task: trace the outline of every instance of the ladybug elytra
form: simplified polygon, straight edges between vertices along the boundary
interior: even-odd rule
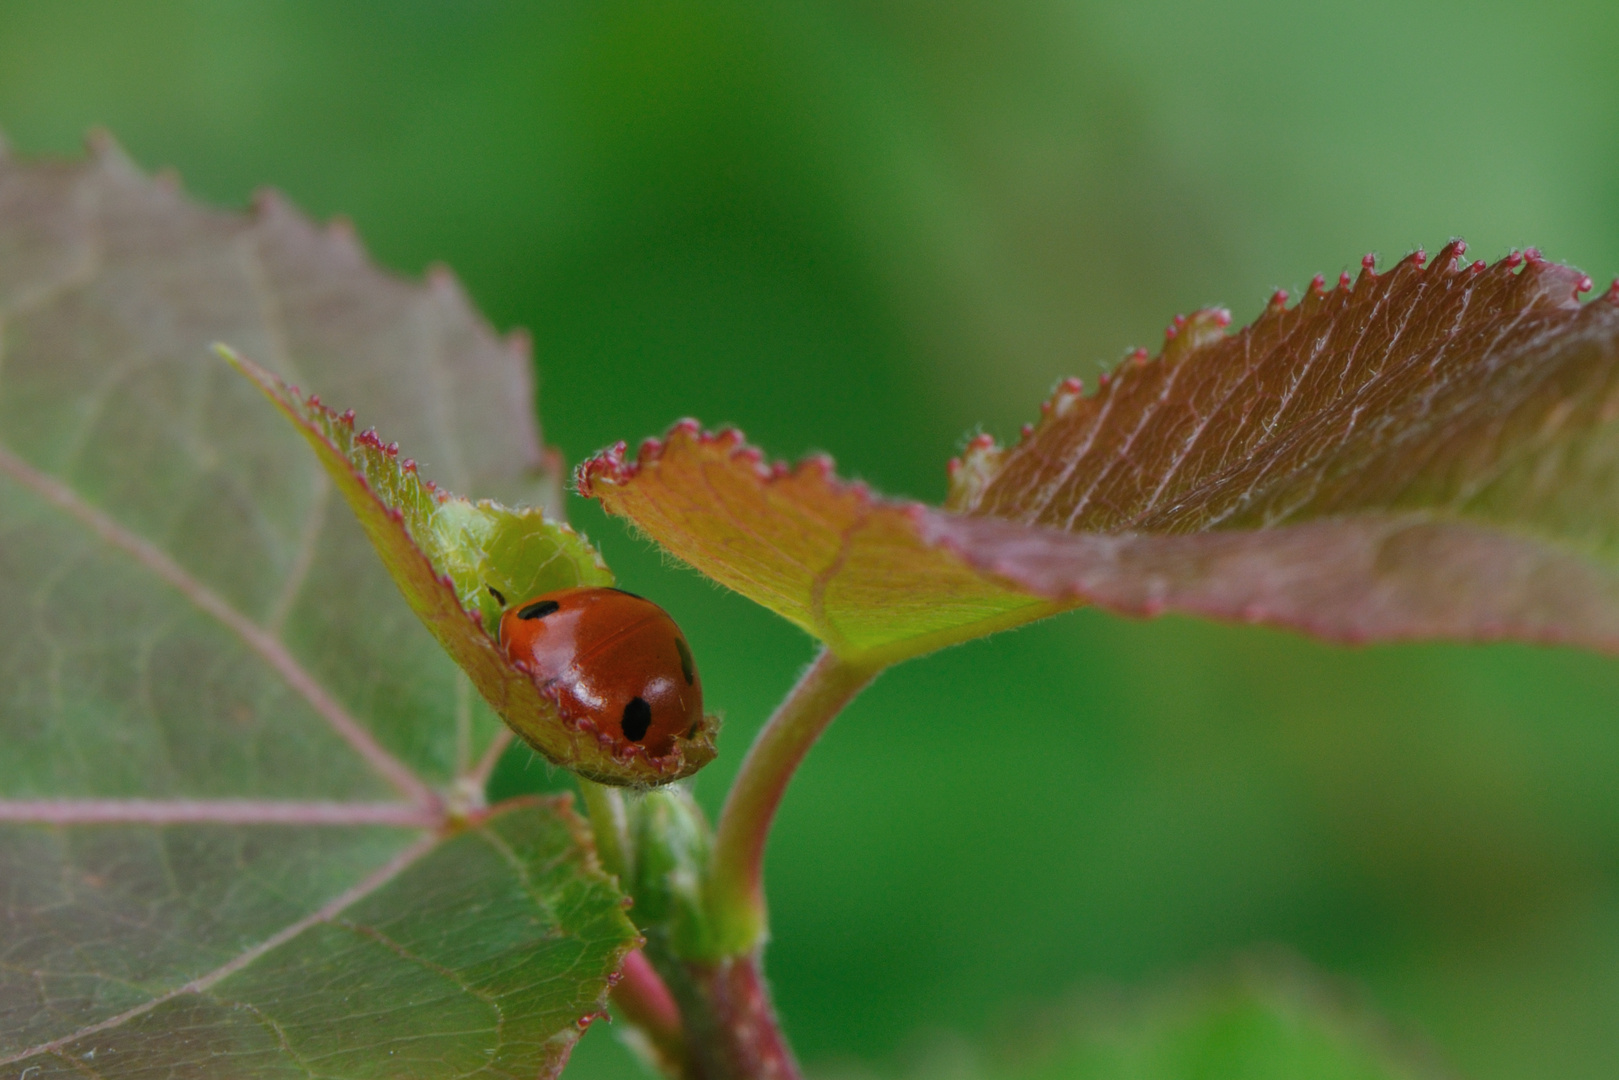
[[[577,587],[546,593],[508,607],[500,619],[498,639],[509,661],[525,669],[540,687],[553,695],[562,717],[575,722],[589,720],[596,730],[642,747],[654,758],[670,753],[676,739],[696,736],[703,718],[701,683],[689,646],[675,621],[661,607],[639,596],[613,588]],[[491,594],[504,605],[504,598],[492,588]]]

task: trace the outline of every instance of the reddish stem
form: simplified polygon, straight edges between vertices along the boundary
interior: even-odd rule
[[[690,1071],[687,1075],[695,1080],[801,1080],[802,1073],[779,1027],[771,998],[762,974],[758,952],[709,963],[665,959],[660,963],[685,1019]]]
[[[686,1046],[680,1009],[671,993],[642,951],[638,949],[627,955],[620,971],[620,979],[611,989],[611,1001],[618,1014],[644,1034],[658,1066],[666,1075],[682,1078],[694,1076],[688,1067]]]
[[[841,709],[876,676],[880,668],[849,663],[825,649],[807,670],[754,741],[729,792],[719,820],[708,879],[708,908],[719,957],[751,957],[766,936],[766,911],[762,882],[762,866],[766,841],[783,793],[805,754]]]

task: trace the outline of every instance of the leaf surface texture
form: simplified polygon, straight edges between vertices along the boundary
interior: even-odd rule
[[[103,139],[86,162],[26,164],[0,158],[0,997],[0,1075],[431,1076],[555,1074],[635,934],[571,811],[549,800],[481,808],[482,779],[505,744],[505,729],[413,614],[307,446],[252,386],[212,354],[211,342],[228,340],[292,384],[364,406],[366,419],[405,439],[441,483],[519,504],[557,501],[534,424],[527,346],[493,336],[445,273],[409,284],[375,270],[344,225],[318,228],[269,195],[248,215],[198,209],[170,184],[148,180]]]

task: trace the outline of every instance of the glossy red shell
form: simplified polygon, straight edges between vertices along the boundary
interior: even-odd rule
[[[509,660],[528,671],[540,688],[552,696],[565,720],[586,722],[611,738],[642,747],[655,758],[671,752],[677,739],[695,736],[703,720],[701,682],[689,648],[677,624],[661,607],[636,595],[610,588],[582,587],[546,593],[509,606],[499,622],[499,641]]]

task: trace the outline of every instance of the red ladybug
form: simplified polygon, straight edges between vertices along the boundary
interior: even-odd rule
[[[661,607],[639,596],[615,588],[577,587],[542,594],[508,608],[501,617],[498,639],[510,661],[528,671],[540,687],[554,694],[560,712],[567,720],[590,720],[597,730],[644,747],[651,756],[660,757],[672,751],[675,739],[695,736],[703,718],[701,683],[689,647],[677,624]],[[504,605],[504,598],[491,588],[492,595]]]

